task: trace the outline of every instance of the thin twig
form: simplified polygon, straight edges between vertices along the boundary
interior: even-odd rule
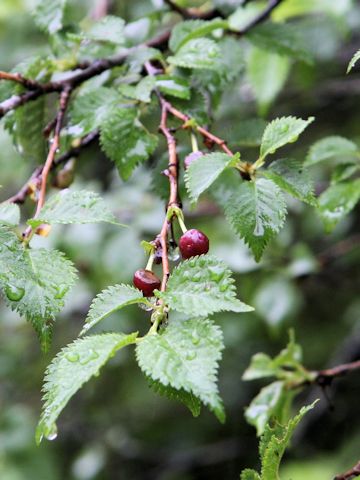
[[[349,470],[344,473],[338,475],[333,479],[336,480],[350,480],[360,475],[360,460],[356,465]]]
[[[175,1],[171,0],[163,0],[165,4],[167,4],[170,9],[178,13],[185,19],[196,19],[209,20],[218,17],[223,17],[223,14],[218,9],[214,9],[202,12],[195,8],[184,8],[178,5]]]
[[[360,360],[358,360],[353,362],[342,364],[335,367],[318,371],[314,379],[314,382],[322,386],[327,385],[331,383],[333,379],[344,375],[355,370],[360,369]]]
[[[37,82],[30,79],[28,79],[24,77],[19,73],[10,73],[2,71],[0,71],[0,80],[5,80],[10,81],[21,84],[23,86],[30,90],[37,89],[38,89],[40,84]]]
[[[241,36],[247,33],[252,29],[266,20],[267,20],[276,7],[277,7],[281,4],[283,0],[269,0],[267,7],[262,11],[239,32],[235,32],[236,34]]]
[[[85,148],[96,140],[99,136],[98,130],[95,130],[84,137],[80,140],[78,145],[69,149],[69,150],[55,159],[54,160],[52,165],[51,170],[55,169],[59,165],[64,163],[71,158],[78,157]],[[40,182],[43,166],[38,166],[34,171],[31,176],[28,180],[18,192],[6,200],[9,202],[20,204],[24,203],[26,199],[29,194],[33,193],[34,189]]]

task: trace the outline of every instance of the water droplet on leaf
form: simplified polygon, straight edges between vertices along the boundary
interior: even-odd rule
[[[191,340],[194,345],[198,345],[200,342],[200,337],[197,331],[195,329],[192,333]]]
[[[99,357],[99,355],[95,350],[91,349],[90,351],[81,358],[80,363],[81,365],[85,365]]]
[[[190,351],[192,352],[188,352],[186,355],[186,360],[189,360],[190,361],[195,359],[197,355],[195,351]]]
[[[10,284],[9,284],[5,286],[5,293],[8,299],[12,301],[20,301],[23,297],[25,293],[25,289],[21,287],[18,287],[14,285]]]
[[[67,354],[66,353],[65,357],[67,360],[73,363],[77,362],[79,359],[79,354],[75,352],[71,352]]]
[[[50,431],[45,436],[46,439],[50,441],[52,441],[56,439],[58,434],[56,425],[54,424]]]

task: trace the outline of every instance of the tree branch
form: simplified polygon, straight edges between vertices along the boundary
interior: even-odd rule
[[[333,479],[336,480],[350,480],[360,475],[360,460],[356,465],[349,470],[344,473],[338,475]]]
[[[217,9],[213,9],[208,11],[202,12],[198,9],[192,8],[187,9],[179,6],[175,1],[171,0],[163,0],[164,3],[169,6],[170,9],[176,12],[181,15],[185,19],[196,19],[209,20],[218,17],[223,17],[222,13]]]
[[[246,33],[248,33],[251,29],[260,24],[264,21],[267,20],[275,8],[279,6],[282,2],[284,0],[269,0],[267,7],[262,11],[240,31],[235,33],[242,36]]]
[[[322,370],[315,372],[314,382],[321,386],[325,386],[330,385],[334,378],[339,377],[345,375],[350,372],[360,369],[360,360],[358,360],[353,362],[342,364],[332,368]]]

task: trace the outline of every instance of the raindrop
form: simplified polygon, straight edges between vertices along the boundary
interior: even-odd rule
[[[194,345],[198,345],[200,342],[200,337],[197,331],[195,329],[192,333],[191,340]]]
[[[169,260],[175,262],[179,260],[180,258],[179,248],[173,248],[169,250],[169,252],[168,256]]]
[[[75,352],[71,352],[67,354],[66,353],[65,357],[67,360],[73,363],[77,362],[79,359],[79,354]]]
[[[141,308],[143,310],[148,312],[153,310],[154,307],[151,305],[149,305],[145,303],[138,303],[139,308]]]
[[[45,434],[45,438],[50,441],[52,441],[56,439],[58,434],[56,424],[54,424],[49,432],[50,433]]]
[[[222,291],[222,293],[225,292],[228,288],[228,286],[225,282],[224,284],[220,285],[219,289],[221,293]]]
[[[23,297],[25,293],[25,289],[21,287],[18,287],[14,285],[10,284],[9,284],[5,286],[5,293],[9,300],[17,302],[18,301],[20,301]]]
[[[92,350],[89,350],[88,354],[81,358],[80,363],[81,365],[85,365],[89,363],[89,362],[98,358],[99,356],[99,355],[95,350],[91,349]]]

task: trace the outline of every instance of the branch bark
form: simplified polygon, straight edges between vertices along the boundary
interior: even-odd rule
[[[356,465],[349,470],[344,473],[338,475],[333,479],[336,480],[350,480],[360,475],[360,460]]]

